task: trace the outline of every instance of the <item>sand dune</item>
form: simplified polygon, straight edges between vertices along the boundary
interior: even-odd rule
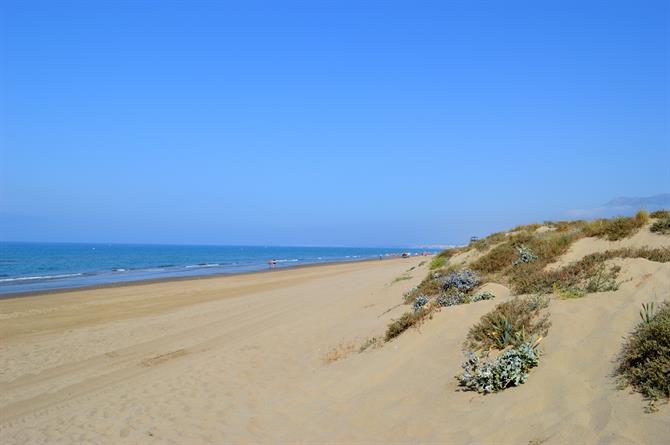
[[[645,403],[639,395],[617,389],[610,375],[623,338],[637,322],[640,302],[661,301],[670,289],[670,263],[660,264],[641,259],[613,260],[622,266],[623,284],[618,291],[593,294],[578,300],[554,300],[551,305],[553,327],[543,343],[544,358],[524,385],[488,396],[458,390],[454,376],[460,372],[461,346],[469,327],[499,302],[509,297],[509,290],[495,283],[487,285],[498,296],[495,300],[445,308],[427,322],[379,348],[358,352],[359,346],[370,337],[382,335],[388,322],[406,311],[400,296],[428,273],[423,257],[323,266],[258,274],[127,286],[20,298],[0,301],[1,338],[0,363],[0,437],[4,443],[421,443],[663,443],[670,434],[667,405],[651,415],[644,412]],[[411,268],[411,279],[393,282]]]

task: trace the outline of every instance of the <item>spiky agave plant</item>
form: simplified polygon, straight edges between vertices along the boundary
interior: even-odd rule
[[[509,345],[513,343],[514,338],[513,327],[509,320],[504,316],[501,315],[496,319],[492,325],[493,330],[491,335],[498,349],[503,349]]]
[[[655,305],[654,301],[649,303],[644,303],[640,306],[642,306],[642,310],[640,310],[640,316],[643,322],[645,323],[649,323],[653,320],[654,316],[655,309]]]

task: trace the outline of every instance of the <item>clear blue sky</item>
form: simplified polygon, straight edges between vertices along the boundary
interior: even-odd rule
[[[453,243],[520,223],[563,217],[570,209],[595,207],[616,196],[643,196],[670,191],[670,2],[501,1],[483,2],[191,2],[4,2],[1,9],[0,240],[309,245],[407,245],[423,243]]]

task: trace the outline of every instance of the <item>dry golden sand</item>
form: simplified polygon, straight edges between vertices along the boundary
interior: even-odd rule
[[[663,443],[670,435],[670,410],[664,405],[658,413],[646,414],[641,396],[617,389],[610,375],[622,339],[637,322],[639,303],[666,298],[670,287],[670,266],[641,259],[619,260],[625,282],[619,291],[590,295],[580,300],[551,302],[553,326],[543,344],[545,355],[525,385],[488,396],[458,391],[454,376],[460,373],[461,345],[470,325],[510,294],[502,285],[490,284],[498,299],[444,309],[417,330],[410,330],[391,343],[359,353],[357,347],[369,337],[382,335],[388,322],[408,308],[400,305],[402,294],[428,273],[422,258],[323,266],[250,275],[147,284],[0,300],[0,439],[3,444],[26,443],[373,443],[528,443],[535,440],[550,443]],[[410,280],[392,282],[414,265]]]

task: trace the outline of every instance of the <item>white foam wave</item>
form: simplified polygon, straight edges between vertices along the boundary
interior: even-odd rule
[[[34,280],[44,280],[64,278],[79,276],[84,275],[81,273],[75,273],[73,274],[64,274],[52,275],[38,276],[22,277],[8,278],[0,279],[0,282],[29,281]]]
[[[183,267],[188,268],[198,268],[215,267],[219,267],[222,265],[218,263],[205,263],[207,264],[189,265]]]

